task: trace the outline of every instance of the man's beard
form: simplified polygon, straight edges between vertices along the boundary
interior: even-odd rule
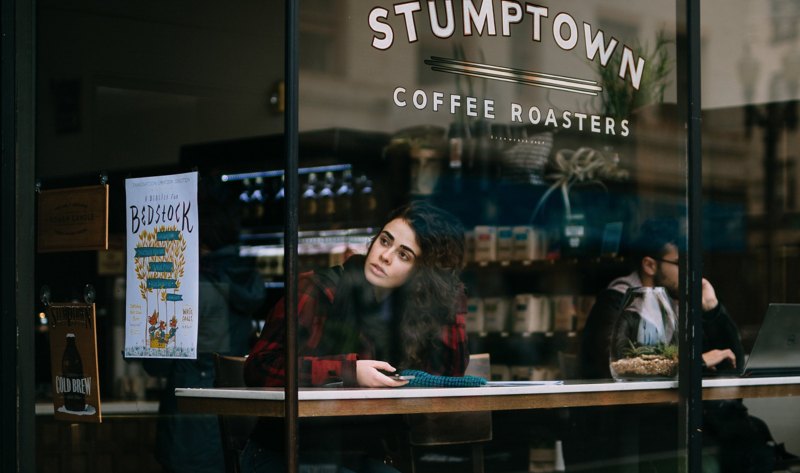
[[[665,279],[660,269],[656,271],[653,279],[655,287],[664,287],[667,293],[671,298],[676,300],[679,299],[679,287],[670,287],[664,283]]]

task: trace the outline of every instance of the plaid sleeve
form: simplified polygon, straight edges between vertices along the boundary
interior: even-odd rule
[[[319,356],[317,349],[324,333],[325,322],[334,296],[335,287],[319,287],[309,274],[303,274],[299,280],[298,299],[298,347],[299,357],[298,364],[299,386],[316,386],[335,381],[343,381],[345,385],[355,385],[355,354],[344,354],[328,356]],[[285,344],[285,300],[281,299],[272,310],[267,319],[261,335],[248,356],[245,366],[245,381],[248,386],[278,387],[284,385],[286,373]]]
[[[442,328],[442,341],[446,351],[445,355],[444,372],[439,374],[447,376],[463,376],[466,370],[469,359],[469,352],[467,340],[466,325],[466,296],[462,293],[457,303],[455,319],[453,323]]]

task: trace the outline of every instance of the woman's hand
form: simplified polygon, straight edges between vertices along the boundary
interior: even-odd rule
[[[716,370],[716,366],[726,360],[729,360],[734,368],[736,368],[736,358],[732,350],[728,349],[721,350],[715,349],[702,354],[703,361],[708,369]]]
[[[379,370],[393,373],[397,370],[387,362],[372,360],[356,360],[356,376],[358,385],[364,387],[380,388],[385,387],[401,387],[409,382],[406,380],[396,380],[383,374]]]

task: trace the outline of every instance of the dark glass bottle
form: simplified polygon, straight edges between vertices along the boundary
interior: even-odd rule
[[[335,192],[334,193],[335,181],[334,176],[332,172],[326,172],[322,186],[317,195],[318,207],[319,221],[328,225],[331,225],[335,220],[336,211]]]
[[[354,191],[352,172],[351,170],[345,170],[343,173],[341,183],[337,189],[335,194],[336,206],[336,219],[341,222],[346,226],[352,225],[351,221],[353,218],[352,212]]]
[[[263,178],[257,176],[250,198],[250,225],[263,225],[264,221],[266,201]]]
[[[279,187],[272,200],[272,204],[274,220],[273,223],[277,225],[283,225],[285,221],[285,176],[281,175]]]
[[[301,212],[301,223],[306,225],[318,223],[319,211],[317,189],[318,182],[316,173],[310,173],[301,196],[300,208]]]
[[[375,223],[377,211],[377,202],[372,185],[372,181],[365,175],[361,175],[357,181],[356,207],[359,217],[360,223],[364,225],[372,225]]]
[[[64,406],[66,410],[77,412],[84,411],[86,405],[85,398],[85,389],[83,381],[84,377],[82,362],[80,355],[77,348],[75,334],[69,332],[66,336],[66,344],[64,352],[62,356],[62,374],[64,385],[63,393],[64,397]]]
[[[250,202],[250,194],[251,190],[250,188],[251,184],[249,179],[244,179],[242,182],[242,189],[240,193],[238,198],[240,203],[240,213],[241,221],[243,225],[250,225],[250,215],[251,211]]]

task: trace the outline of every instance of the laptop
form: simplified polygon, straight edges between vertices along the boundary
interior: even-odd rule
[[[785,304],[771,303],[768,308],[763,322],[759,330],[752,350],[743,370],[743,376],[777,376],[800,375],[800,304]]]

